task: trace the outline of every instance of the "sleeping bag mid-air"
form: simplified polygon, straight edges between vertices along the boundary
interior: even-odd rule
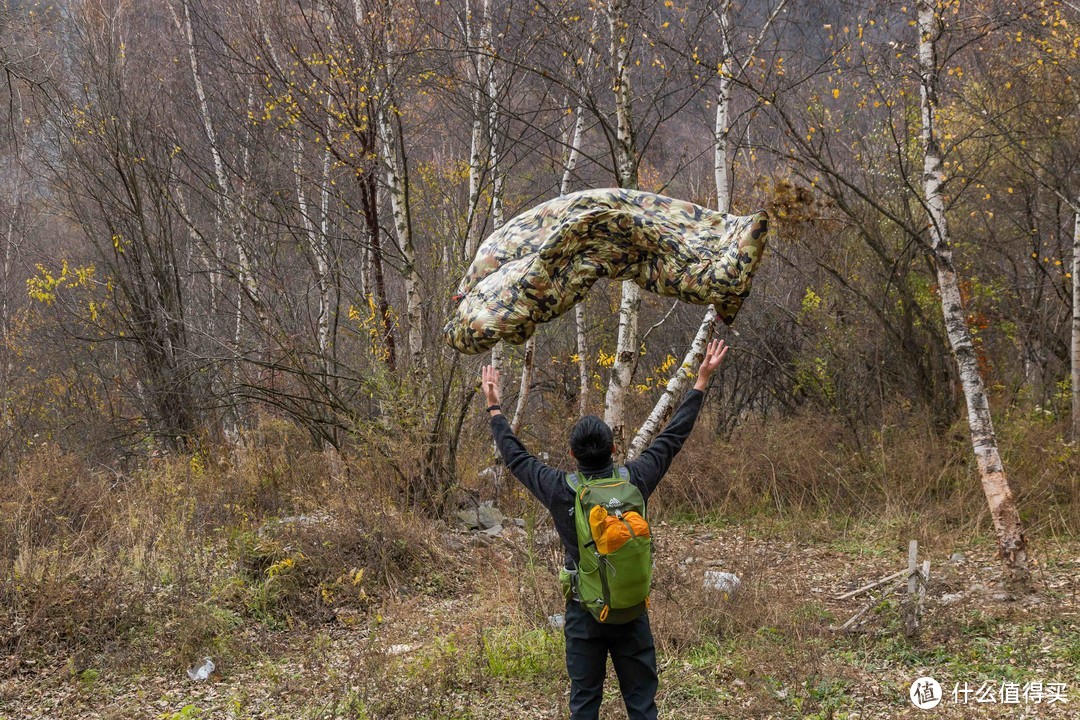
[[[748,293],[768,236],[768,216],[764,211],[748,216],[727,215],[695,204],[647,192],[618,189],[598,189],[574,193],[547,201],[515,217],[485,239],[458,288],[457,305],[443,330],[447,344],[465,354],[477,354],[503,340],[520,345],[533,335],[536,325],[557,318],[582,299],[598,279],[632,280],[646,290],[701,305],[715,304],[720,319],[730,325]]]

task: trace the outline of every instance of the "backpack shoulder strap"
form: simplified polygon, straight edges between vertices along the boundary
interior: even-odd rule
[[[576,494],[585,480],[579,470],[578,472],[568,473],[566,476],[567,483],[576,496]]]
[[[621,479],[628,482],[630,479],[628,468],[624,466],[620,466],[617,470],[617,476]]]

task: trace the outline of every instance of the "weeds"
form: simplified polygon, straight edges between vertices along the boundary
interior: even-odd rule
[[[562,671],[565,660],[565,644],[563,634],[541,629],[524,630],[516,627],[501,627],[489,630],[484,636],[484,653],[487,671],[495,677],[526,679],[539,675],[557,675]]]

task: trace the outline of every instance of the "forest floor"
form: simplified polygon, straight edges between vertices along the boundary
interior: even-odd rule
[[[931,561],[931,578],[919,636],[909,641],[902,631],[899,594],[875,602],[858,633],[834,631],[867,602],[867,596],[838,601],[841,594],[905,567],[909,525],[768,517],[750,520],[670,521],[658,523],[658,554],[651,620],[656,634],[661,675],[658,702],[661,718],[973,718],[977,717],[1080,718],[1080,540],[1035,540],[1033,592],[1016,594],[995,584],[1001,569],[986,538],[923,540],[923,556]],[[42,654],[0,677],[0,720],[40,718],[312,718],[564,718],[568,694],[561,631],[552,628],[547,617],[557,612],[558,595],[550,571],[558,550],[543,524],[528,531],[512,527],[496,537],[445,529],[440,536],[457,559],[428,578],[411,577],[360,610],[339,612],[324,622],[240,622],[218,647],[217,668],[206,682],[191,681],[182,667],[128,662],[108,653],[78,658]],[[918,710],[908,698],[913,680],[932,675],[942,686],[943,701],[933,710]],[[742,578],[742,588],[728,601],[702,586],[707,570],[731,570]],[[601,718],[626,717],[610,671]]]

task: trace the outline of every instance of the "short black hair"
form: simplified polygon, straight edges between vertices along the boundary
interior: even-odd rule
[[[575,424],[570,433],[570,447],[577,461],[584,465],[594,465],[610,460],[613,443],[613,435],[609,426],[597,416],[591,415],[582,418]]]

